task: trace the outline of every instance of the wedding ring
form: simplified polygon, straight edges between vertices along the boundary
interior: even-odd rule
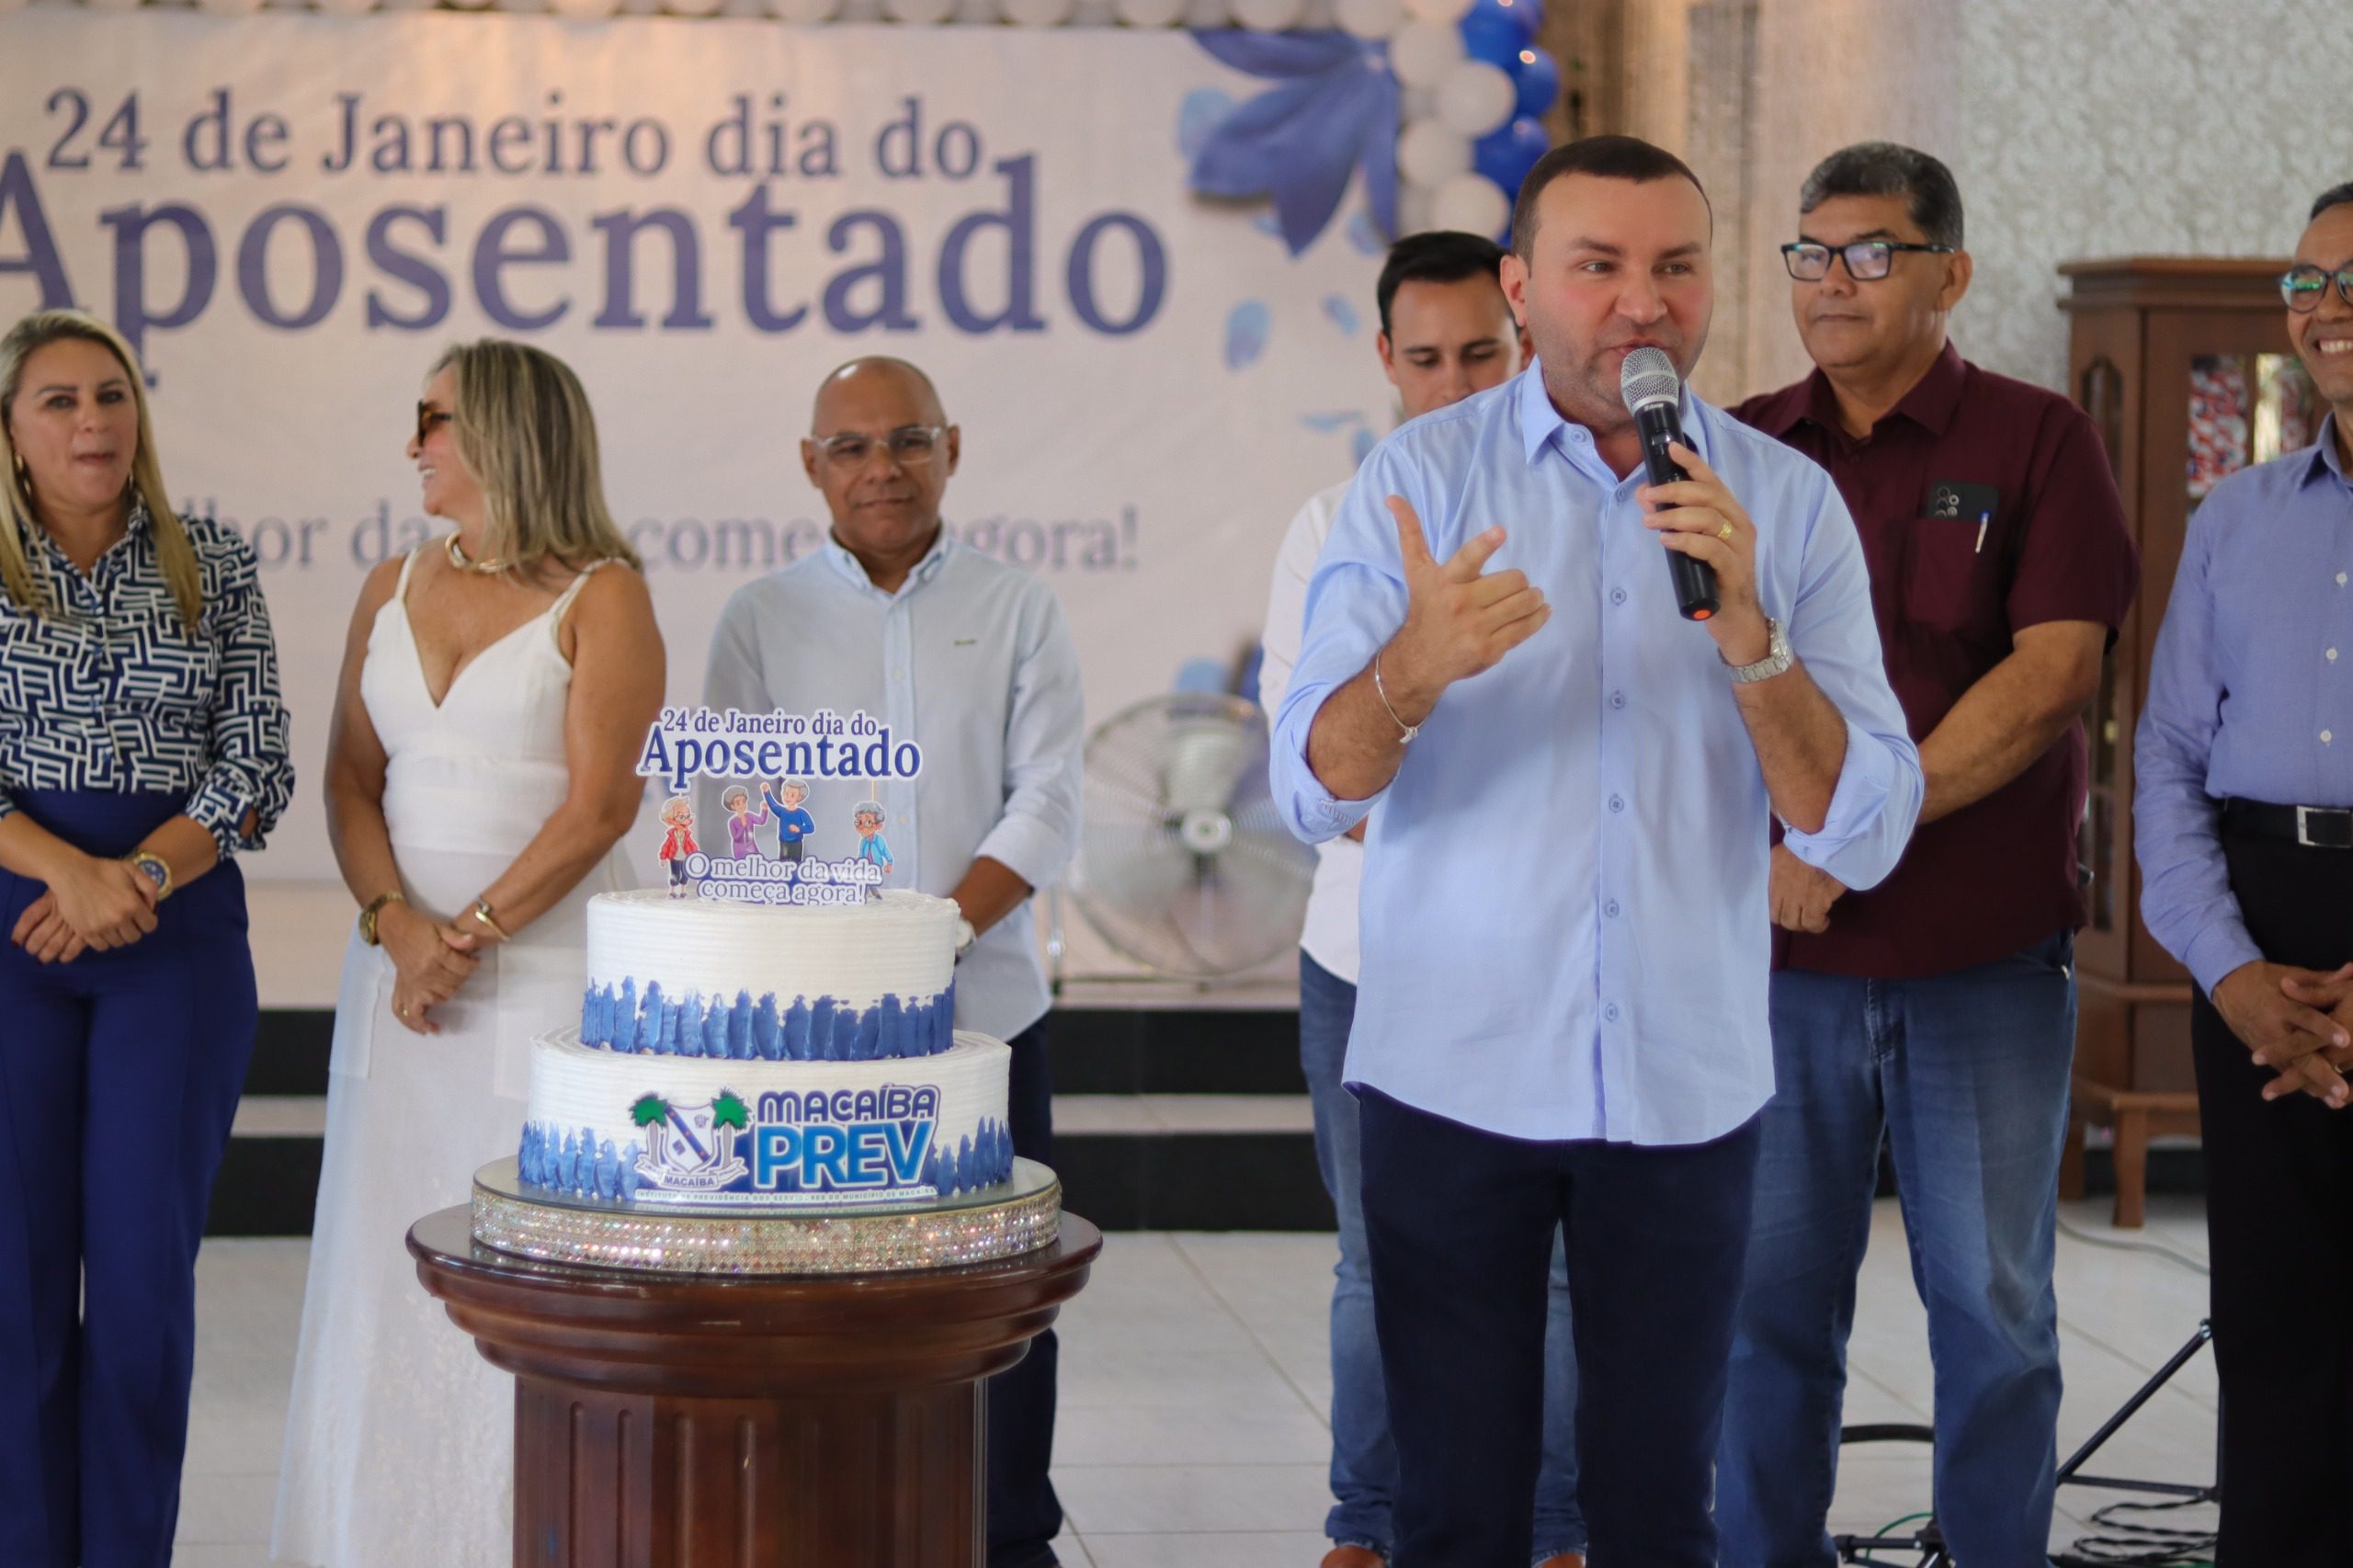
[[[409,1010],[407,1005],[401,1004],[396,1006],[395,1011],[397,1016],[403,1018],[407,1017]]]
[[[1721,541],[1728,543],[1733,540],[1734,532],[1733,525],[1728,519],[1722,522],[1716,535]]]

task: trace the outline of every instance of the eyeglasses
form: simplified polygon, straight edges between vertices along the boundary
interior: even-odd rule
[[[2332,277],[2342,300],[2353,306],[2353,261],[2349,261],[2331,273],[2313,264],[2299,264],[2279,277],[2279,283],[2281,296],[2289,310],[2299,314],[2314,311],[2323,301]]]
[[[420,447],[428,439],[432,430],[438,426],[454,422],[454,413],[435,408],[421,400],[416,405],[415,440]]]
[[[858,432],[844,432],[813,443],[829,465],[851,471],[864,466],[879,445],[886,449],[892,460],[904,468],[914,469],[929,465],[945,447],[949,427],[936,426],[904,426],[880,438]]]
[[[1795,280],[1818,281],[1827,277],[1834,256],[1843,256],[1849,277],[1857,281],[1881,280],[1889,275],[1895,252],[1954,254],[1957,246],[1868,239],[1836,248],[1813,242],[1796,242],[1780,246],[1789,275]]]

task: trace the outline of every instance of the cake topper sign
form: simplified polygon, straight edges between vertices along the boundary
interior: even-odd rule
[[[664,778],[674,794],[682,793],[696,778],[814,778],[828,779],[912,779],[922,770],[922,753],[915,741],[894,737],[889,725],[872,719],[861,709],[845,718],[825,708],[806,716],[779,711],[747,713],[736,709],[666,707],[650,731],[634,771],[640,776]]]
[[[668,869],[671,897],[688,897],[689,879],[701,898],[804,904],[862,902],[894,866],[883,831],[888,813],[870,788],[870,782],[913,779],[922,770],[921,748],[860,710],[846,717],[825,708],[809,715],[676,707],[664,710],[642,746],[635,772],[663,779],[674,794],[659,812],[664,832],[658,855]],[[806,857],[807,843],[818,824],[806,807],[813,780],[859,780],[858,799],[848,813],[858,841],[855,854],[833,862]],[[694,804],[685,792],[692,779],[730,780],[720,795],[728,835],[723,856],[715,835],[710,852],[696,839]],[[774,825],[777,846],[773,858],[762,849],[757,831]]]

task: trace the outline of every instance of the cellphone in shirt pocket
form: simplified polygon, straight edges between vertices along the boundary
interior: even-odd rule
[[[1995,485],[1972,482],[1939,480],[1928,484],[1906,551],[1904,606],[1908,619],[1955,631],[1969,626],[1984,613],[1987,597],[1998,588],[1999,540],[1994,527],[2000,519],[2000,490]]]

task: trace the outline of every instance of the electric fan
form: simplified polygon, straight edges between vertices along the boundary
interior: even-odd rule
[[[1181,691],[1146,699],[1104,722],[1084,749],[1084,827],[1072,880],[1072,897],[1087,922],[1115,951],[1165,976],[1204,980],[1240,973],[1273,960],[1297,942],[1315,865],[1314,853],[1293,837],[1279,820],[1267,781],[1268,738],[1264,716],[1256,705],[1233,695]]]

